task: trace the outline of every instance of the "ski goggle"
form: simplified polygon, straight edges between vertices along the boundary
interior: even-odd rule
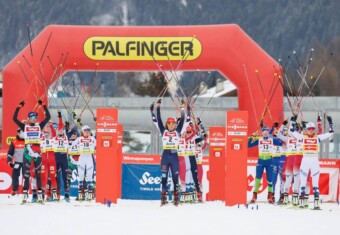
[[[315,128],[313,127],[308,127],[307,130],[315,130]]]
[[[31,116],[30,115],[29,120],[36,120],[37,118],[37,116]]]
[[[172,125],[176,124],[176,122],[171,121],[169,122],[166,123]]]

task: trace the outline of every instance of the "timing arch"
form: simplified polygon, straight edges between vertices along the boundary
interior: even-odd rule
[[[57,68],[53,68],[48,60],[47,56],[65,72],[78,69],[79,71],[93,70],[99,62],[101,71],[130,71],[153,70],[158,69],[149,53],[154,53],[155,58],[165,70],[171,70],[168,60],[168,55],[175,68],[179,64],[187,50],[190,52],[180,70],[217,70],[230,79],[238,88],[239,110],[245,110],[249,112],[249,130],[254,131],[258,129],[258,124],[255,117],[260,118],[266,106],[261,89],[256,77],[255,70],[259,71],[265,92],[265,96],[269,97],[269,92],[273,79],[275,79],[273,66],[279,68],[278,64],[243,31],[238,25],[229,24],[225,25],[185,26],[133,26],[129,27],[121,26],[74,26],[52,25],[47,27],[26,47],[3,69],[3,119],[2,146],[7,147],[6,137],[14,134],[16,127],[12,119],[13,113],[19,102],[25,99],[26,104],[21,112],[19,118],[24,119],[29,111],[35,106],[38,97],[44,93],[45,87],[53,83],[59,77],[54,75]],[[279,86],[269,108],[273,119],[278,120],[281,114],[283,105],[282,88]],[[266,117],[263,122],[267,124],[270,120]],[[252,97],[257,100],[252,102]]]

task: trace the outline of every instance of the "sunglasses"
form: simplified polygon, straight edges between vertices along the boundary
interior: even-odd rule
[[[309,128],[306,129],[308,130],[315,130],[315,128],[311,127]]]
[[[172,124],[170,125],[175,124],[177,123],[174,122],[169,122],[166,124]]]
[[[37,118],[37,116],[32,116],[28,118],[31,120],[36,120]]]

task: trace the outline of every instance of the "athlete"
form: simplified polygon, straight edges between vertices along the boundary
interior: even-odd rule
[[[299,142],[298,140],[291,136],[286,132],[288,131],[285,126],[287,125],[288,121],[285,120],[281,126],[278,132],[278,135],[281,140],[285,143],[286,149],[286,160],[284,166],[285,182],[283,191],[284,197],[282,204],[283,205],[287,205],[289,202],[289,198],[288,198],[291,185],[293,181],[293,173],[295,158],[298,154],[299,148],[299,143],[301,143],[301,141]],[[298,201],[297,195],[298,197],[298,195],[296,191],[297,189],[294,190],[294,184],[293,186],[293,205],[297,205]]]
[[[24,135],[23,131],[19,128],[18,127],[16,137],[11,142],[7,155],[7,161],[8,165],[12,168],[12,190],[11,195],[13,196],[17,194],[18,194],[20,173],[22,168],[23,162],[24,148],[25,144],[24,139]]]
[[[300,203],[300,207],[304,207],[307,202],[304,197],[305,193],[307,180],[308,172],[311,171],[312,180],[314,196],[314,209],[320,209],[319,202],[319,185],[320,167],[318,157],[318,153],[321,140],[322,141],[332,137],[334,134],[332,118],[329,116],[327,118],[330,126],[329,133],[319,134],[315,134],[315,124],[312,122],[308,122],[306,125],[307,134],[305,135],[301,134],[297,132],[292,128],[296,121],[297,116],[295,114],[291,119],[290,127],[289,133],[295,138],[302,141],[303,145],[303,156],[301,164],[300,175]]]
[[[283,179],[282,174],[283,170],[283,166],[285,162],[286,156],[285,148],[286,148],[285,144],[281,145],[283,146],[274,146],[272,156],[272,171],[273,169],[272,176],[273,197],[273,202],[275,202],[275,194],[276,186],[278,175],[280,176],[280,186],[284,185],[283,184]],[[278,137],[278,131],[275,129],[278,127],[279,123],[275,122],[270,132],[271,133],[273,137]],[[279,203],[283,202],[284,197],[283,193],[284,192],[280,190],[280,198]],[[282,131],[286,133],[287,133],[287,129],[286,129]]]
[[[38,113],[33,111],[28,113],[28,120],[27,124],[24,124],[18,120],[18,114],[21,108],[25,105],[24,101],[20,102],[14,113],[13,120],[19,127],[24,133],[25,144],[23,164],[23,175],[24,179],[23,188],[23,194],[22,203],[27,203],[29,185],[30,173],[30,166],[33,160],[34,165],[35,169],[35,174],[37,182],[38,195],[38,202],[43,203],[42,193],[41,170],[42,161],[41,154],[40,141],[41,131],[51,118],[49,111],[46,105],[40,100],[38,100],[38,105],[43,107],[45,115],[46,115],[44,119],[41,123],[38,123]]]
[[[267,199],[269,203],[273,204],[272,185],[272,151],[275,146],[282,146],[282,141],[278,138],[269,136],[269,129],[267,126],[263,126],[261,130],[262,130],[262,136],[254,136],[249,137],[248,142],[248,147],[258,146],[259,156],[258,162],[256,168],[256,172],[255,187],[253,192],[253,196],[250,203],[255,203],[257,199],[257,195],[264,169],[265,169],[267,175],[268,191],[268,195]]]
[[[161,105],[161,98],[157,102],[157,114],[156,118],[159,130],[161,134],[163,143],[163,151],[161,159],[161,187],[162,185],[161,194],[161,206],[165,204],[167,199],[167,194],[166,196],[167,188],[167,184],[169,168],[171,169],[171,173],[174,187],[174,203],[177,207],[179,203],[178,188],[179,187],[178,180],[179,169],[178,154],[178,147],[180,134],[183,126],[185,113],[184,108],[184,102],[182,102],[181,117],[178,125],[176,127],[176,118],[169,117],[166,122],[164,127],[161,117],[160,107]]]
[[[93,183],[94,163],[94,159],[93,155],[95,151],[96,143],[95,138],[91,134],[91,130],[89,126],[83,125],[81,131],[82,135],[72,142],[71,148],[77,145],[80,154],[78,162],[78,175],[79,173],[78,182],[78,201],[86,200],[91,201],[93,198]],[[84,188],[84,178],[86,181],[87,188],[83,191],[85,191],[85,199],[82,192]]]
[[[49,123],[43,128],[41,138],[41,142],[42,162],[42,166],[41,175],[43,187],[45,188],[46,201],[52,201],[57,199],[57,181],[56,179],[57,175],[56,164],[53,147],[54,147],[54,138],[56,135],[56,131],[53,126],[53,122],[49,121]]]
[[[53,148],[54,150],[55,158],[57,170],[57,180],[58,192],[60,192],[61,187],[60,176],[61,175],[62,177],[64,189],[64,198],[68,203],[69,199],[69,187],[67,178],[68,172],[68,167],[67,152],[69,147],[67,135],[66,137],[65,133],[64,124],[63,124],[61,112],[59,110],[58,112],[58,130],[53,142],[54,144]],[[59,201],[60,199],[59,193],[58,193],[58,197],[53,200]]]

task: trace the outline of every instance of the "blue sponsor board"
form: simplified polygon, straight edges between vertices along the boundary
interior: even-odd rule
[[[160,196],[161,174],[160,165],[150,164],[122,164],[122,199],[152,200],[159,200]]]
[[[31,137],[34,136],[38,136],[39,134],[39,132],[29,132],[28,131],[27,136]]]

